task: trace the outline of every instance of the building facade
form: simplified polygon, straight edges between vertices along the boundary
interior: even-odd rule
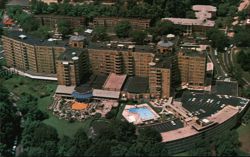
[[[124,21],[128,21],[131,25],[133,28],[138,29],[146,29],[150,27],[150,19],[142,19],[130,18],[126,18],[110,17],[95,17],[93,21],[94,27],[99,26],[107,27],[111,28],[116,26],[119,22]]]
[[[57,68],[57,72],[58,84],[60,85],[73,86],[80,85],[82,78],[89,73],[88,58],[88,53],[86,49],[69,48],[62,54],[59,57],[56,62]]]
[[[30,73],[37,73],[47,76],[45,75],[57,74],[58,84],[69,86],[75,85],[76,86],[80,84],[84,77],[86,75],[91,73],[95,75],[107,75],[111,73],[120,74],[125,74],[129,77],[137,77],[148,78],[148,90],[143,88],[143,95],[150,95],[151,97],[164,98],[169,98],[172,94],[171,89],[181,83],[190,87],[199,87],[205,85],[206,63],[206,54],[191,50],[184,50],[177,53],[174,46],[174,43],[165,40],[160,42],[155,46],[145,45],[133,45],[130,43],[108,42],[94,43],[87,43],[84,36],[72,36],[66,43],[62,41],[43,41],[34,39],[21,34],[14,34],[10,33],[2,37],[3,45],[8,66]],[[129,88],[128,93],[140,95],[139,91]],[[77,56],[72,56],[74,54]]]
[[[43,25],[47,26],[51,28],[55,28],[56,24],[57,24],[61,21],[65,21],[69,23],[72,28],[77,28],[81,27],[84,28],[86,24],[85,18],[81,16],[81,17],[62,16],[56,15],[35,15],[34,18],[41,24],[39,25]]]
[[[14,37],[2,36],[3,47],[5,51],[5,55],[7,62],[7,66],[12,67],[19,69],[23,71],[28,71],[32,73],[51,74],[56,74],[56,58],[60,56],[60,54],[64,52],[65,48],[62,46],[51,43],[45,43],[40,41],[36,41],[23,35],[16,34],[16,36]]]
[[[180,72],[181,80],[182,85],[187,85],[190,87],[200,86],[204,86],[205,84],[206,66],[207,61],[206,59],[206,55],[203,53],[198,52],[196,51],[188,50],[184,52],[184,51],[178,53],[178,64]]]

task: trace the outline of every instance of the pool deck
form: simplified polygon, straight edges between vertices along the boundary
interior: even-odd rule
[[[139,105],[126,105],[124,110],[122,114],[125,119],[130,123],[132,123],[136,125],[143,124],[145,121],[156,120],[161,117],[147,104],[141,104]],[[130,109],[134,109],[132,108],[146,108],[153,114],[153,118],[145,119],[142,118],[139,113],[134,113],[129,111]]]

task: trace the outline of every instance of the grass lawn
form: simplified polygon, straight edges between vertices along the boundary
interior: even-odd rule
[[[4,85],[9,91],[14,93],[18,96],[19,96],[23,93],[26,93],[36,97],[39,98],[43,96],[49,95],[53,93],[55,93],[54,92],[56,88],[56,84],[57,83],[48,81],[32,80],[33,79],[17,76],[14,75],[13,77],[9,79],[4,81]]]
[[[44,123],[53,127],[56,129],[59,135],[59,137],[62,137],[64,135],[68,136],[72,138],[77,131],[78,129],[83,128],[87,133],[87,130],[91,124],[93,120],[93,119],[90,118],[86,120],[83,122],[71,122],[71,123],[65,120],[59,119],[58,118],[54,116],[50,116],[50,118],[45,120],[44,119]]]
[[[48,106],[53,102],[53,98],[52,97],[57,86],[56,82],[47,81],[35,80],[19,76],[13,76],[13,77],[7,80],[2,80],[4,85],[9,91],[15,93],[19,97],[22,93],[26,93],[34,96],[38,98],[38,105],[37,105],[40,110],[45,112],[49,114],[49,118],[43,121],[44,123],[53,127],[58,131],[59,137],[61,137],[64,135],[71,137],[73,137],[73,136],[79,128],[83,128],[87,130],[91,124],[91,122],[94,120],[90,118],[83,122],[73,122],[69,123],[68,121],[60,119],[52,114],[53,113],[47,110]]]

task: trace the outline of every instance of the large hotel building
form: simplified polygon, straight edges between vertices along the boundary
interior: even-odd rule
[[[3,45],[7,62],[7,66],[12,67],[30,73],[38,73],[42,75],[56,75],[59,85],[72,86],[77,86],[81,84],[84,77],[88,77],[88,74],[99,75],[107,75],[111,73],[119,74],[125,74],[129,77],[141,78],[146,83],[144,87],[148,87],[140,97],[147,97],[168,98],[173,94],[172,89],[178,85],[203,86],[205,85],[206,59],[206,55],[203,53],[191,50],[175,50],[175,45],[174,41],[164,40],[158,42],[156,46],[148,45],[135,45],[126,43],[110,42],[97,43],[87,42],[86,38],[82,36],[72,36],[69,41],[45,41],[37,40],[28,36],[22,35],[21,32],[11,32],[2,37]],[[135,94],[140,94],[138,90]]]

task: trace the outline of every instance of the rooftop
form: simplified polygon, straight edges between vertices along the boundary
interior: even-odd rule
[[[25,32],[17,31],[10,31],[3,36],[6,36],[16,40],[29,44],[39,46],[48,46],[61,47],[65,47],[67,45],[67,41],[64,41],[60,40],[54,41],[42,40],[37,38],[30,35],[27,35],[23,33]]]
[[[55,93],[58,94],[66,94],[70,95],[74,92],[75,88],[75,86],[68,86],[62,85],[58,85]]]
[[[128,92],[131,93],[147,93],[148,91],[149,86],[149,82],[147,77],[141,77],[135,76],[133,77],[129,77],[126,82],[124,86],[123,90]]]
[[[216,83],[214,92],[217,94],[226,95],[238,96],[238,85],[237,81],[229,81],[217,80]]]
[[[204,52],[200,52],[195,50],[187,49],[182,49],[179,53],[179,55],[193,57],[206,57],[206,54]]]
[[[108,76],[106,75],[92,75],[87,82],[79,86],[77,86],[75,90],[80,93],[84,93],[88,92],[93,90],[91,89],[102,89],[103,85],[107,79]]]
[[[89,49],[93,49],[108,50],[126,51],[130,50],[133,51],[131,50],[138,52],[154,53],[154,48],[148,45],[138,45],[124,44],[120,44],[117,42],[118,43],[102,42],[97,42],[93,43],[94,42],[90,43],[89,44],[87,48]]]
[[[110,73],[105,83],[104,84],[103,89],[109,90],[120,91],[126,79],[127,75],[119,75],[114,73]]]
[[[165,68],[170,69],[172,65],[171,62],[172,64],[171,58],[166,54],[162,54],[160,55],[156,55],[155,60],[155,67],[160,68]]]
[[[217,112],[226,106],[229,105],[237,107],[238,106],[242,108],[244,108],[249,102],[249,100],[244,98],[231,96],[225,95],[208,94],[198,93],[184,92],[184,93],[181,100],[182,104],[183,107],[190,112],[193,116],[197,116],[200,119],[202,119],[216,113]]]
[[[199,133],[199,132],[203,132],[197,130],[191,125],[187,125],[187,126],[174,130],[169,131],[161,133],[162,138],[162,142],[168,142],[180,139],[189,137]],[[212,121],[215,123],[220,124],[224,122],[234,116],[238,113],[238,109],[234,107],[230,106],[226,106],[226,107],[214,114],[208,117],[206,121]],[[214,126],[216,126],[215,124]]]
[[[192,10],[197,11],[203,11],[212,12],[216,12],[217,11],[216,7],[209,5],[193,5],[192,8]]]
[[[175,130],[181,128],[185,127],[184,126],[182,122],[180,121],[182,120],[176,119],[172,121],[176,124],[174,126],[171,121],[166,121],[168,122],[154,124],[149,126],[145,126],[144,128],[150,128],[154,129],[159,132],[162,133],[160,132],[165,132]]]
[[[163,47],[171,47],[175,44],[174,43],[170,41],[166,41],[162,40],[158,42],[157,45]]]
[[[201,19],[196,19],[180,18],[162,18],[162,21],[170,21],[174,23],[175,24],[180,25],[193,26],[191,25],[198,26],[213,27],[214,27],[215,23],[214,21],[203,19],[205,20]]]
[[[86,49],[76,48],[66,48],[65,52],[64,52],[59,56],[59,60],[67,61],[71,61],[79,59],[79,56],[83,53],[87,51]]]
[[[95,97],[104,98],[119,99],[120,95],[120,92],[118,91],[111,91],[98,89],[94,89],[93,92],[93,96]]]
[[[72,35],[69,40],[72,41],[82,41],[86,40],[86,37],[81,35]]]

